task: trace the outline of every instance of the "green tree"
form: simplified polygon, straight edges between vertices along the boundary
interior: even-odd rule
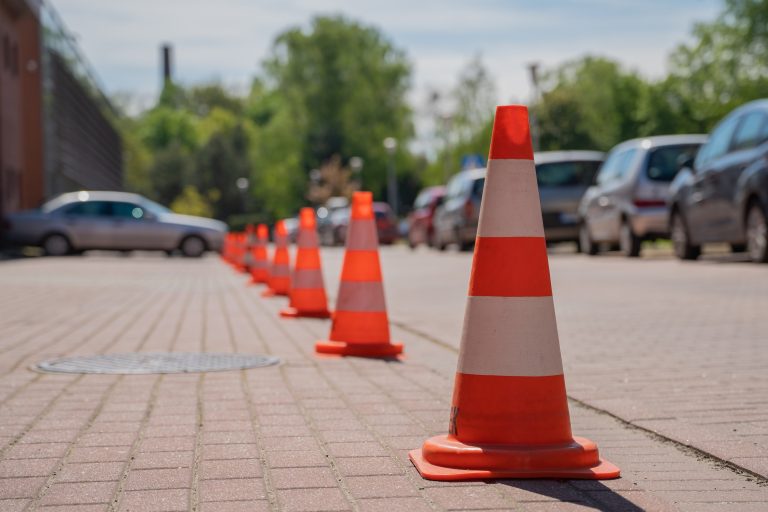
[[[408,143],[412,136],[411,111],[405,98],[410,78],[410,66],[403,52],[395,47],[377,30],[341,17],[321,17],[314,18],[308,31],[297,28],[288,30],[279,35],[274,43],[271,56],[264,64],[265,82],[281,97],[272,107],[287,109],[301,153],[296,164],[304,173],[323,164],[338,154],[345,164],[352,155],[362,157],[365,162],[363,173],[365,186],[377,193],[383,190],[387,156],[381,141],[390,135],[400,141],[398,159],[404,162],[399,168],[401,173],[412,171],[406,157]]]
[[[640,116],[639,102],[648,92],[648,84],[635,73],[626,71],[616,62],[605,58],[588,56],[565,64],[544,75],[542,99],[533,107],[539,120],[541,148],[545,150],[566,149],[594,149],[607,150],[618,142],[638,136],[643,120]]]
[[[707,131],[732,109],[750,100],[765,97],[768,86],[768,0],[727,0],[723,11],[714,22],[696,24],[693,29],[693,43],[678,46],[670,56],[670,75],[659,85],[660,93],[659,104],[656,109],[649,112],[651,120],[660,124],[664,122],[657,119],[673,112],[677,125],[695,131]]]
[[[187,185],[170,205],[170,209],[177,213],[182,214],[207,217],[211,217],[214,215],[213,210],[208,200],[192,185]]]

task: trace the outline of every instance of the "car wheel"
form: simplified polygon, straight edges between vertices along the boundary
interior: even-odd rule
[[[768,262],[768,216],[764,210],[756,200],[751,205],[747,215],[746,231],[747,237],[747,250],[750,257],[754,262],[764,263]]]
[[[748,249],[747,248],[746,244],[734,243],[730,243],[730,248],[733,253],[739,253],[744,252]]]
[[[72,247],[67,237],[61,234],[51,234],[45,238],[42,244],[42,248],[47,256],[63,256],[71,253]]]
[[[701,252],[700,246],[692,245],[690,241],[689,233],[682,216],[679,212],[673,212],[671,220],[671,236],[675,255],[682,260],[695,260],[700,256]]]
[[[640,253],[641,249],[642,240],[634,234],[628,220],[625,219],[622,223],[619,234],[619,243],[622,254],[628,257],[638,257]]]
[[[205,243],[199,236],[188,236],[180,244],[179,248],[184,257],[197,258],[202,256],[206,249]]]
[[[580,251],[585,254],[593,256],[598,254],[599,248],[597,244],[593,240],[589,231],[588,226],[586,222],[582,222],[580,226],[579,233],[579,237],[578,246]]]

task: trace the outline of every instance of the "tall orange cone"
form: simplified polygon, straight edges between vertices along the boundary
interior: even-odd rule
[[[321,353],[367,357],[390,357],[401,353],[404,346],[400,343],[391,343],[378,250],[378,240],[372,205],[372,192],[354,192],[340,284],[329,340],[316,342],[316,351]]]
[[[313,208],[301,208],[299,219],[300,223],[297,241],[297,252],[294,269],[291,279],[290,297],[289,307],[279,312],[281,316],[290,318],[295,317],[303,317],[326,318],[330,317],[322,274],[315,214]]]
[[[256,233],[255,242],[251,252],[253,261],[251,268],[251,279],[250,284],[268,283],[269,274],[269,264],[267,252],[268,236],[268,227],[264,224],[259,224],[256,229]]]
[[[480,216],[449,424],[449,434],[429,438],[421,448],[410,452],[411,460],[424,478],[435,480],[456,480],[510,478],[560,478],[603,479],[619,477],[619,468],[600,458],[596,443],[572,435],[556,323],[537,184],[530,139],[527,109],[522,106],[497,107]]]
[[[288,250],[288,235],[283,220],[278,220],[275,226],[275,251],[271,267],[269,272],[268,287],[262,294],[263,297],[282,296],[288,296],[290,285],[290,258]]]

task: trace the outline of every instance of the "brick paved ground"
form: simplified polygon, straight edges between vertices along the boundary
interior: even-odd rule
[[[406,343],[407,357],[401,362],[316,358],[313,341],[328,334],[328,321],[279,319],[276,313],[285,300],[265,298],[217,260],[187,261],[177,259],[101,257],[20,260],[0,263],[0,510],[213,510],[388,510],[496,509],[501,510],[688,510],[692,511],[765,510],[768,488],[757,478],[742,474],[572,401],[573,431],[597,441],[604,456],[622,467],[623,479],[603,482],[520,481],[448,484],[423,481],[407,461],[407,451],[446,427],[466,277],[468,255],[417,253],[395,248],[383,250],[387,290],[397,338]],[[721,324],[754,301],[765,300],[763,276],[744,266],[705,266],[713,301],[685,327],[675,323],[673,313],[690,305],[669,286],[666,304],[652,302],[647,312],[662,314],[662,320],[632,316],[615,291],[627,287],[626,261],[610,260],[601,265],[574,257],[553,257],[556,296],[569,389],[579,399],[640,423],[662,411],[674,411],[679,426],[714,437],[720,431],[710,423],[744,420],[731,428],[759,429],[759,411],[765,411],[765,379],[753,369],[764,364],[764,351],[742,341],[752,336],[756,327]],[[244,371],[185,375],[116,376],[39,374],[26,369],[40,359],[61,355],[164,350],[266,353],[281,357],[281,366]],[[654,288],[652,264],[666,272],[668,262],[637,262],[638,299]],[[339,267],[340,251],[325,251],[327,282],[333,283]],[[588,296],[574,292],[584,278],[594,282]],[[696,373],[694,361],[708,361],[709,378]],[[732,383],[721,370],[731,361],[739,364],[731,370]],[[765,457],[745,449],[746,456],[759,465]],[[715,343],[727,332],[731,352]],[[740,412],[718,409],[732,401]],[[753,312],[758,329],[766,320]],[[680,379],[669,371],[683,367]]]

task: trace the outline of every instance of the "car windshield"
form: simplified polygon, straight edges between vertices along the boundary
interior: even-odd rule
[[[171,210],[151,200],[146,199],[142,202],[142,206],[148,211],[153,214],[157,216],[163,214],[172,213]]]
[[[587,186],[591,184],[596,173],[601,164],[601,161],[563,161],[536,165],[537,182],[541,188],[552,187]]]
[[[652,150],[649,157],[646,172],[647,177],[653,181],[670,182],[674,179],[682,162],[690,158],[695,157],[700,145],[698,144],[687,144],[689,145],[666,146],[657,148]]]

